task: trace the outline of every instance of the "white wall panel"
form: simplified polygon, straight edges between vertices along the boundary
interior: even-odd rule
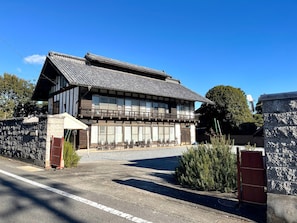
[[[73,115],[74,111],[73,110],[73,95],[74,97],[73,92],[74,92],[73,89],[70,89],[69,92],[69,112],[68,113],[72,115]]]
[[[71,114],[75,117],[77,116],[78,112],[78,105],[79,91],[79,87],[75,87],[73,91],[74,91],[73,94],[73,114]]]
[[[99,126],[97,125],[92,125],[91,128],[91,144],[95,144],[99,142],[98,135],[99,135],[98,130]]]
[[[70,107],[70,99],[69,94],[70,96],[70,90],[68,90],[64,93],[66,93],[66,99],[65,97],[66,101],[65,100],[66,108],[66,112],[70,114],[70,110],[71,112]]]
[[[191,124],[190,127],[191,143],[197,142],[196,141],[196,128],[194,124]]]
[[[177,143],[180,144],[181,142],[181,128],[180,124],[175,124],[175,135],[176,133],[175,137],[177,138]]]

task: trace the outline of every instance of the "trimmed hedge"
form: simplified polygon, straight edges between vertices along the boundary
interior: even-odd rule
[[[176,169],[175,174],[178,182],[183,186],[193,188],[193,189],[210,191],[214,190],[224,192],[229,192],[235,190],[237,185],[236,176],[237,176],[236,159],[236,155],[231,153],[231,150],[233,143],[231,143],[230,139],[227,139],[223,136],[216,137],[211,137],[211,144],[200,144],[196,147],[192,147],[185,152],[182,156],[179,161],[179,165]]]

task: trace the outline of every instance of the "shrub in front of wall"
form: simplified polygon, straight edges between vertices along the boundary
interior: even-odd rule
[[[75,167],[77,166],[80,159],[80,158],[77,154],[73,147],[72,143],[68,141],[64,141],[64,148],[63,152],[64,166],[67,168],[71,167]]]
[[[229,192],[236,189],[237,184],[236,181],[236,156],[231,153],[232,144],[230,140],[222,136],[216,137],[211,137],[211,144],[200,144],[196,147],[192,147],[185,152],[182,156],[179,161],[179,165],[176,169],[175,174],[178,182],[183,186],[188,187],[199,190],[209,191],[214,190],[224,192]]]

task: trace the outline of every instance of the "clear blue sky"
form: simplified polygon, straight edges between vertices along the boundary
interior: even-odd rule
[[[88,52],[164,71],[180,81],[187,87],[204,96],[213,87],[219,85],[229,85],[241,89],[247,94],[251,94],[256,102],[259,96],[263,94],[297,91],[297,1],[293,0],[180,0],[90,0],[86,1],[74,0],[12,0],[1,2],[0,11],[0,75],[6,72],[27,80],[36,81],[39,76],[42,66],[39,61],[50,51],[54,51],[72,55],[82,57]]]

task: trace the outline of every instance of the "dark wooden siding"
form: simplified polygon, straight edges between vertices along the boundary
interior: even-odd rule
[[[79,130],[78,133],[79,131],[78,136],[78,147],[81,149],[86,149],[87,147],[87,131],[85,130]]]

